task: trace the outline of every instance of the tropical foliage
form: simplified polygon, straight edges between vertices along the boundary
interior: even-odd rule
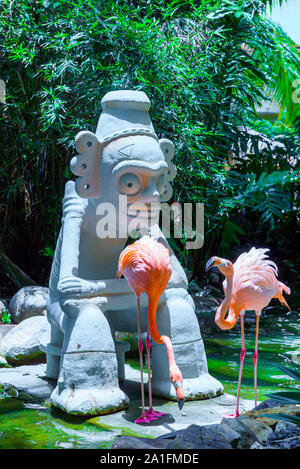
[[[11,314],[9,313],[5,310],[3,310],[1,316],[1,320],[0,325],[1,323],[1,322],[5,324],[9,324],[11,321]]]
[[[289,270],[299,267],[295,246],[299,232],[299,104],[292,102],[293,83],[299,74],[299,54],[294,44],[281,29],[263,16],[268,1],[244,0],[235,1],[149,0],[66,1],[0,0],[0,78],[6,82],[6,103],[0,104],[1,150],[0,188],[1,240],[0,248],[2,267],[10,265],[10,277],[21,269],[37,283],[47,283],[53,253],[61,221],[61,201],[66,180],[72,176],[67,165],[74,153],[74,136],[83,129],[94,131],[99,116],[101,98],[107,91],[119,89],[144,90],[152,101],[151,116],[158,135],[173,140],[176,147],[175,163],[178,171],[174,186],[174,200],[181,201],[205,202],[205,239],[204,250],[185,252],[183,242],[171,240],[177,254],[196,278],[200,281],[205,260],[212,254],[233,256],[232,248],[262,243],[292,262]],[[272,92],[281,104],[280,121],[273,125],[259,121],[255,108]],[[274,152],[274,141],[281,143]]]

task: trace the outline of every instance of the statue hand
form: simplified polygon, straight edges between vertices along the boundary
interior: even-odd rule
[[[57,288],[61,298],[63,300],[71,298],[83,298],[87,297],[111,295],[122,294],[132,294],[132,290],[130,288],[126,279],[107,279],[95,281],[96,280],[89,280],[83,279],[73,276],[66,276],[61,279],[58,284]]]
[[[79,297],[83,295],[94,295],[99,293],[101,289],[101,283],[102,283],[102,288],[106,287],[105,286],[104,282],[94,282],[83,279],[73,276],[69,276],[61,279],[58,284],[57,288],[59,292],[62,297],[68,297],[72,296],[75,297]]]

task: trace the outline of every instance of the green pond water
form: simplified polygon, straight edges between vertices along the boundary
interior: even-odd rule
[[[276,364],[297,368],[300,364],[300,312],[287,312],[281,308],[277,309],[272,307],[260,320],[260,326],[258,348],[258,389],[257,396],[258,400],[264,400],[268,398],[267,394],[277,391],[289,390],[289,386],[300,389],[300,384],[294,381],[277,368]],[[210,373],[222,382],[225,392],[236,395],[240,360],[241,343],[240,328],[239,323],[233,330],[225,331],[214,329],[213,334],[208,334],[202,330]],[[254,316],[245,321],[245,338],[246,354],[243,369],[243,375],[241,393],[241,397],[245,399],[254,399],[253,375],[254,375],[253,355],[255,343],[255,318]]]
[[[79,448],[91,449],[110,448],[116,437],[120,435],[135,435],[130,429],[104,426],[93,421],[68,418],[54,412],[46,405],[30,404],[2,395],[0,399],[0,449],[26,448],[30,449],[45,448]],[[261,319],[261,327],[259,337],[258,385],[258,400],[266,400],[266,394],[276,391],[288,389],[290,385],[296,388],[300,386],[289,378],[276,368],[275,364],[282,364],[297,367],[300,361],[299,309],[290,313],[281,307],[277,308],[271,307]],[[222,331],[215,328],[201,328],[207,356],[210,373],[224,384],[225,392],[236,394],[237,380],[239,368],[239,358],[241,343],[239,325],[230,331]],[[249,318],[245,324],[246,344],[247,351],[245,360],[241,396],[246,399],[253,399],[253,354],[255,331],[255,319]],[[133,368],[138,368],[138,361],[132,358],[127,361]]]

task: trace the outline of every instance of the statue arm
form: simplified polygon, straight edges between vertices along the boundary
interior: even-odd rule
[[[80,237],[85,209],[87,201],[78,196],[75,190],[75,185],[73,181],[68,181],[66,185],[65,196],[63,202],[63,214],[62,241],[60,261],[60,271],[58,287],[58,291],[63,301],[66,297],[83,298],[97,296],[97,295],[131,293],[130,288],[126,279],[111,279],[95,281],[96,280],[88,280],[78,277],[79,258],[80,250]]]
[[[67,181],[65,189],[65,195],[63,201],[62,239],[60,258],[60,263],[59,280],[57,288],[60,296],[73,295],[83,290],[83,280],[78,277],[79,258],[80,246],[80,237],[84,214],[86,201],[78,196],[75,190],[75,183],[72,181]]]
[[[85,201],[76,195],[74,181],[68,181],[65,190],[65,195],[63,201],[63,211],[62,234],[62,240],[60,260],[60,280],[70,277],[78,275],[79,257],[80,235],[85,206]]]

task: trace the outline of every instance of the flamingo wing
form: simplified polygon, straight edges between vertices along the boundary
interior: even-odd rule
[[[254,286],[262,287],[268,290],[272,290],[277,291],[279,286],[277,278],[278,273],[278,269],[275,263],[269,259],[266,253],[270,249],[257,249],[253,247],[247,252],[240,255],[234,264],[234,268],[233,289],[238,290],[246,282],[252,282]]]
[[[117,277],[118,279],[123,274],[127,279],[130,286],[134,291],[137,294],[155,287],[157,291],[164,290],[168,282],[172,272],[170,259],[169,250],[150,236],[144,236],[139,240],[125,248],[121,254],[119,259]]]
[[[282,290],[290,292],[289,288],[277,280],[278,272],[277,265],[269,259],[267,253],[270,249],[257,249],[253,247],[247,252],[240,255],[234,264],[233,291],[233,296],[238,297],[246,302],[245,309],[251,309],[259,310],[268,305],[270,301],[273,297],[278,298],[282,303],[287,304],[282,295]],[[249,308],[249,303],[253,307]]]

